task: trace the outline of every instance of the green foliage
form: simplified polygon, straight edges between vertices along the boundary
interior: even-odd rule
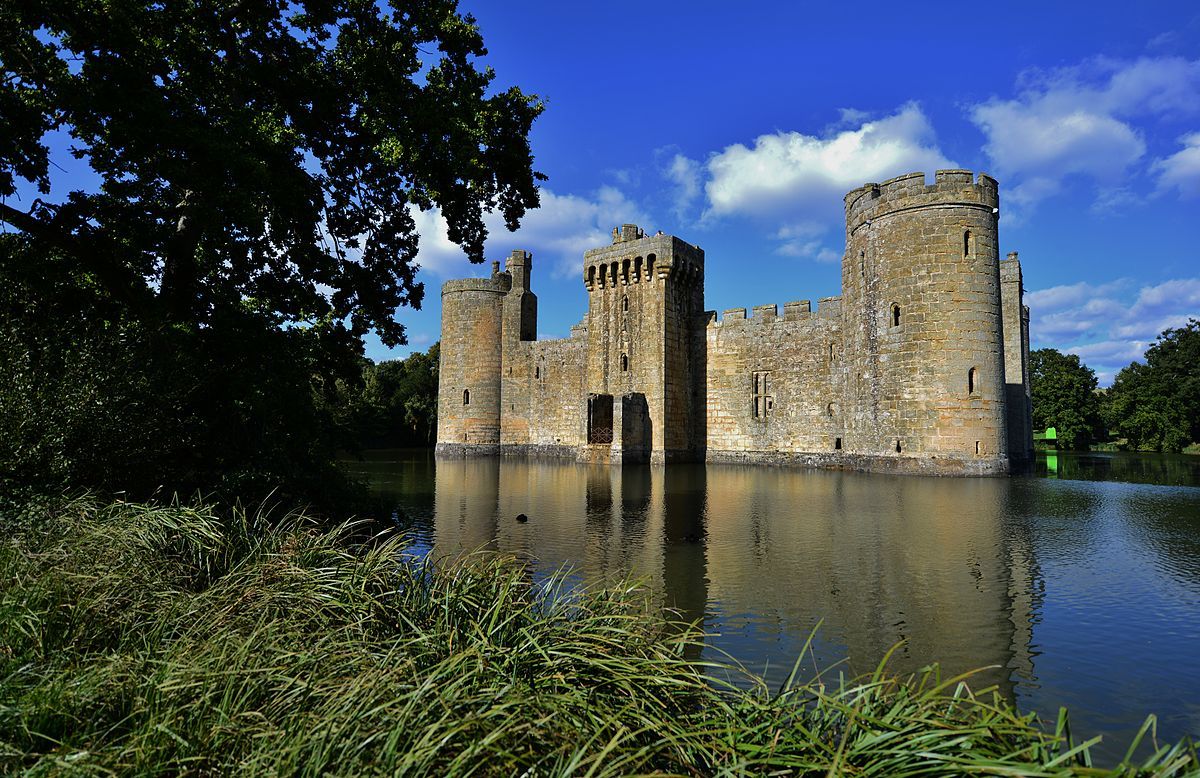
[[[1056,428],[1058,445],[1068,449],[1085,449],[1094,441],[1104,436],[1104,429],[1100,413],[1101,399],[1097,391],[1098,382],[1093,370],[1081,362],[1078,356],[1047,348],[1033,351],[1030,355],[1030,373],[1033,411],[1033,425],[1035,429]]]
[[[1145,763],[1113,772],[1089,767],[1088,744],[1071,744],[1064,714],[1051,734],[993,694],[974,694],[957,679],[940,680],[935,669],[907,681],[887,676],[885,666],[862,680],[792,678],[775,692],[734,666],[688,662],[705,636],[661,619],[644,592],[632,586],[579,591],[562,575],[535,581],[518,561],[481,555],[441,565],[407,556],[402,538],[372,535],[363,523],[322,530],[301,515],[217,514],[201,505],[104,505],[87,498],[31,505],[4,518],[11,531],[0,546],[0,771],[11,774],[302,775],[717,775],[1184,775],[1200,769],[1195,749],[1184,745],[1155,747]]]
[[[215,497],[256,499],[274,491],[276,500],[314,503],[324,508],[354,509],[339,502],[352,497],[348,484],[330,462],[342,440],[326,399],[339,375],[357,380],[357,361],[347,358],[346,331],[329,327],[275,328],[273,319],[249,307],[223,309],[210,327],[154,325],[131,314],[126,307],[70,276],[51,276],[37,249],[21,236],[0,236],[0,373],[7,379],[0,383],[0,493],[9,498],[16,490],[53,492],[86,486],[146,499],[161,490],[186,494],[198,489]]]
[[[1093,370],[1082,363],[1077,355],[1069,355],[1047,348],[1030,352],[1030,373],[1033,425],[1036,430],[1056,427],[1059,447],[1066,449],[1087,449],[1090,444],[1104,436],[1104,429],[1100,411],[1100,399],[1096,392],[1097,379]]]
[[[363,360],[361,382],[341,384],[338,402],[338,412],[356,448],[432,447],[435,441],[437,422],[439,344],[435,344],[426,352],[415,352],[406,358],[375,363]]]
[[[499,210],[510,229],[539,200],[527,136],[542,104],[519,90],[495,91],[492,71],[476,64],[486,52],[472,17],[459,14],[454,0],[297,0],[200,0],[190,3],[147,3],[140,0],[16,0],[0,4],[0,217],[21,232],[0,239],[0,376],[0,475],[5,487],[89,487],[138,495],[197,489],[250,498],[279,485],[282,496],[332,504],[331,452],[357,430],[338,397],[359,392],[361,336],[373,329],[386,345],[404,342],[404,329],[393,316],[400,305],[419,306],[423,293],[413,261],[419,248],[412,209],[441,208],[453,240],[475,261],[482,261],[485,210]],[[91,168],[86,187],[59,197],[50,185],[49,132],[68,134],[72,153]],[[425,435],[425,393],[388,386],[367,400],[392,415],[391,401],[401,393],[404,429]],[[20,181],[35,185],[43,198],[14,208]]]
[[[199,0],[193,3],[148,3],[141,0],[15,0],[0,6],[0,197],[12,196],[21,178],[50,194],[48,131],[69,132],[75,156],[87,160],[98,182],[92,191],[76,191],[54,203],[37,200],[25,211],[0,202],[0,218],[59,251],[54,260],[90,276],[111,295],[141,310],[156,308],[170,321],[211,322],[246,299],[288,322],[344,321],[356,336],[373,328],[387,345],[403,342],[403,327],[392,316],[402,304],[419,305],[424,291],[413,266],[418,240],[410,208],[439,207],[449,223],[449,236],[475,261],[483,261],[484,210],[499,209],[511,229],[538,198],[527,135],[542,105],[516,88],[490,94],[493,71],[475,66],[486,51],[472,16],[459,16],[454,0],[377,3],[372,0]]]
[[[1200,441],[1200,322],[1192,318],[1185,327],[1165,330],[1146,352],[1144,364],[1134,362],[1119,372],[1112,387],[1108,390],[1104,413],[1109,426],[1116,434],[1127,439],[1129,446],[1136,449],[1175,452],[1183,451],[1190,443]]]

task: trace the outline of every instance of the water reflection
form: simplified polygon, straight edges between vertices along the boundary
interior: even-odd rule
[[[1112,734],[1105,753],[1116,757],[1149,711],[1160,713],[1160,733],[1169,738],[1196,733],[1200,716],[1200,659],[1194,656],[1200,630],[1200,490],[1036,479],[942,479],[729,466],[615,467],[493,459],[431,461],[423,455],[361,465],[381,491],[396,501],[418,537],[440,556],[485,547],[519,555],[543,572],[567,566],[592,583],[631,573],[643,577],[684,619],[700,622],[714,635],[706,650],[726,653],[779,682],[817,623],[816,664],[822,667],[845,661],[851,674],[868,672],[895,643],[904,642],[890,664],[895,672],[911,672],[937,660],[947,675],[989,666],[972,684],[996,686],[1008,697],[1052,717],[1061,703],[1073,707],[1077,732]]]
[[[1136,452],[1072,452],[1038,451],[1035,467],[1037,473],[1045,477],[1073,480],[1108,481],[1185,486],[1200,486],[1200,456],[1180,454],[1159,454]]]

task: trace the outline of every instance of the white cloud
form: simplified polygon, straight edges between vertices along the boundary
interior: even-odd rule
[[[649,220],[640,208],[615,187],[602,187],[590,198],[573,195],[559,195],[545,188],[541,189],[541,207],[528,212],[516,233],[507,232],[498,214],[487,214],[484,219],[490,233],[484,249],[487,258],[503,261],[511,250],[521,248],[533,252],[536,266],[550,269],[551,274],[558,278],[573,276],[581,272],[583,251],[611,242],[611,229],[623,223],[637,223],[646,228]],[[487,275],[491,265],[471,265],[460,248],[449,240],[446,222],[436,208],[430,211],[413,213],[420,236],[420,249],[417,259],[424,273],[444,278]]]
[[[881,181],[905,173],[957,167],[939,150],[931,123],[915,102],[900,107],[894,114],[869,122],[865,112],[841,108],[839,120],[818,136],[785,130],[759,136],[748,145],[738,142],[710,155],[703,163],[676,154],[666,175],[675,184],[678,204],[691,205],[702,181],[706,207],[700,220],[706,223],[729,217],[744,217],[770,225],[780,243],[776,253],[826,262],[838,261],[842,253],[826,243],[831,231],[840,239],[843,194],[869,181]]]
[[[1075,284],[1055,286],[1047,289],[1030,292],[1025,295],[1025,302],[1034,310],[1044,313],[1051,313],[1073,308],[1095,298],[1113,294],[1133,283],[1127,279],[1119,280],[1099,285],[1081,282]]]
[[[1053,287],[1028,293],[1025,299],[1031,310],[1031,335],[1037,347],[1049,346],[1077,355],[1097,372],[1102,384],[1108,384],[1120,369],[1143,355],[1145,350],[1164,329],[1184,326],[1190,318],[1200,318],[1200,278],[1182,278],[1136,289],[1133,280],[1122,279],[1103,284],[1079,283]]]
[[[673,206],[674,214],[682,220],[691,209],[701,193],[701,181],[702,171],[699,163],[677,152],[665,170],[665,175],[672,184],[674,189]]]
[[[1183,197],[1200,197],[1200,131],[1183,137],[1179,141],[1185,146],[1182,150],[1170,156],[1158,160],[1152,165],[1152,169],[1158,176],[1158,187],[1160,191],[1177,190]]]
[[[775,237],[782,242],[774,252],[781,255],[811,259],[818,262],[829,263],[840,261],[843,255],[824,245],[822,237],[824,229],[817,225],[809,224],[800,224],[791,226],[784,226],[778,230]]]
[[[823,222],[831,202],[838,206],[845,192],[868,181],[879,181],[907,172],[955,167],[938,149],[932,126],[917,104],[910,102],[893,115],[821,138],[796,132],[778,132],[757,137],[751,148],[737,143],[712,156],[705,165],[710,178],[705,185],[709,217],[736,214],[765,215],[808,214]]]
[[[1020,77],[1020,94],[1014,99],[993,98],[970,108],[969,116],[986,136],[985,150],[997,174],[1009,180],[1007,195],[1018,219],[1041,200],[1060,192],[1067,178],[1081,176],[1100,185],[1100,209],[1128,201],[1129,194],[1120,188],[1128,173],[1145,157],[1147,146],[1142,132],[1131,120],[1146,116],[1186,116],[1200,111],[1200,62],[1176,57],[1159,57],[1127,62],[1098,58],[1073,67],[1047,71],[1029,71]]]

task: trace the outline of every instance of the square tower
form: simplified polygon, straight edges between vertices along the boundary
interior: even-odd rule
[[[605,429],[614,448],[620,448],[622,434],[648,442],[651,462],[696,460],[704,457],[704,393],[705,365],[703,278],[704,252],[698,247],[664,233],[648,236],[634,224],[614,229],[612,245],[587,251],[584,256],[583,279],[588,292],[587,337],[585,385],[589,398],[588,445],[603,445]],[[609,409],[641,404],[644,397],[644,411],[638,413],[649,435],[622,426]]]

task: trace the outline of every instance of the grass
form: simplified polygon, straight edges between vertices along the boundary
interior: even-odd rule
[[[1065,713],[1050,732],[991,693],[974,694],[960,679],[941,680],[935,669],[913,678],[890,677],[884,663],[872,677],[829,684],[796,676],[776,690],[749,675],[728,686],[711,679],[744,675],[740,668],[688,662],[704,635],[666,622],[644,590],[632,585],[580,591],[560,576],[537,581],[515,560],[484,554],[444,566],[408,556],[402,537],[375,534],[362,522],[325,529],[305,517],[217,512],[201,505],[146,506],[83,499],[44,502],[5,516],[0,552],[0,773],[31,775],[742,775],[1107,775],[1089,764],[1088,743],[1072,744]],[[1200,771],[1195,748],[1180,744],[1158,747],[1137,767],[1125,763],[1113,774],[1182,775]],[[1154,739],[1151,718],[1138,742]]]

